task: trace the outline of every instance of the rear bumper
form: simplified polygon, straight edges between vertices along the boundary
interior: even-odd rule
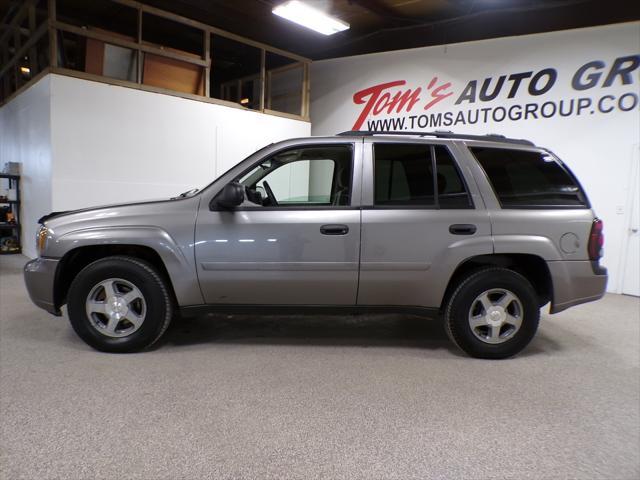
[[[551,261],[547,263],[552,278],[553,290],[550,313],[557,313],[576,305],[600,299],[605,294],[608,277],[606,268],[597,266],[595,269],[591,261]]]
[[[24,268],[24,277],[27,290],[32,301],[39,307],[57,316],[61,315],[60,309],[56,307],[54,300],[54,285],[56,272],[59,260],[46,258],[38,258],[27,263]]]

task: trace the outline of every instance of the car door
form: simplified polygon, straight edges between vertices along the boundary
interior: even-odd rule
[[[471,256],[493,253],[490,220],[472,176],[466,165],[454,159],[458,145],[434,140],[432,144],[419,139],[392,140],[373,137],[364,141],[363,178],[374,180],[363,183],[363,198],[361,268],[358,298],[358,305],[396,305],[430,307],[439,307],[450,278],[458,265]]]
[[[196,226],[196,262],[201,289],[206,302],[212,304],[243,304],[285,305],[294,304],[327,305],[354,305],[356,301],[360,247],[360,163],[361,143],[337,142],[291,146],[263,157],[233,179],[244,186],[246,198],[242,205],[232,210],[227,210],[206,204],[201,205]]]

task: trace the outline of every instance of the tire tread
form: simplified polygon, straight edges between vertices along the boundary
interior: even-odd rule
[[[444,314],[444,323],[446,333],[450,340],[461,350],[470,353],[462,345],[462,343],[453,326],[452,310],[457,302],[457,297],[461,295],[470,283],[479,277],[492,273],[502,273],[507,272],[511,275],[518,277],[525,283],[530,285],[528,279],[518,272],[504,267],[491,267],[482,267],[475,271],[459,283],[449,298],[447,302]],[[529,320],[536,323],[535,327],[536,329],[539,321],[539,315]],[[483,357],[486,358],[493,358],[491,357]]]
[[[168,328],[174,315],[175,308],[174,303],[167,287],[166,282],[153,266],[145,261],[132,256],[122,255],[115,255],[101,258],[85,266],[82,271],[94,265],[107,261],[120,261],[132,264],[142,269],[151,276],[160,289],[164,301],[165,309],[165,314],[159,333],[154,337],[152,341],[143,346],[139,350],[149,350],[162,337]],[[73,279],[69,288],[69,293],[73,292],[77,285],[81,280],[79,275]]]

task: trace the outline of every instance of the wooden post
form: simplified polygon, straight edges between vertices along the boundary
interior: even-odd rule
[[[8,76],[9,75],[5,74],[0,77],[1,84],[0,86],[3,90],[3,100],[7,98],[10,94],[9,89],[9,81]],[[1,65],[4,66],[9,60],[9,56],[8,49],[6,44],[0,45],[1,50],[2,60]]]
[[[266,109],[271,109],[272,107],[272,91],[271,93],[272,85],[272,76],[273,70],[268,70],[270,71],[266,71]]]
[[[264,112],[265,106],[265,89],[266,77],[265,73],[266,69],[266,53],[264,49],[261,49],[261,58],[260,81],[260,111]]]
[[[15,88],[17,90],[20,88],[22,79],[20,69],[19,67],[20,59],[16,59],[13,65],[13,72]],[[14,30],[14,44],[15,52],[20,51],[22,46],[21,37],[20,26],[21,25],[17,24]]]
[[[49,54],[50,67],[58,67],[58,53],[57,30],[55,29],[56,15],[56,0],[48,0],[49,41],[49,48],[50,56]]]
[[[139,85],[143,83],[143,70],[144,62],[143,53],[140,47],[142,40],[142,30],[143,10],[140,4],[137,9],[138,14],[137,21],[137,42],[138,46],[137,53],[137,66],[136,81]]]
[[[211,35],[208,31],[204,30],[203,33],[204,48],[204,52],[203,59],[207,62],[207,66],[204,69],[204,96],[208,98],[210,95],[210,83],[211,63],[212,65],[211,56]]]
[[[301,114],[306,120],[309,116],[310,112],[309,106],[310,100],[310,80],[309,63],[304,61],[303,66],[302,105],[301,108]]]
[[[34,43],[29,52],[29,56],[30,76],[33,77],[37,74],[38,65],[37,52],[37,44]],[[29,36],[34,35],[36,28],[36,18],[35,5],[30,4],[28,8],[28,18]]]

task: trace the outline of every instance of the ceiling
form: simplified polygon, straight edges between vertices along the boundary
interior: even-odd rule
[[[233,33],[316,60],[335,57],[492,38],[640,20],[640,1],[628,0],[360,0],[303,0],[349,23],[351,29],[327,37],[299,26],[272,14],[271,9],[285,0],[142,0],[144,3],[203,22]],[[112,24],[115,29],[122,20],[122,7],[100,0],[89,5],[105,4],[100,10],[100,21]],[[9,9],[20,4],[22,0],[0,0],[0,19],[4,18]],[[57,0],[64,3],[73,8],[74,0]]]
[[[349,30],[326,37],[271,14],[271,9],[284,0],[143,0],[148,4],[183,15],[246,37],[314,59],[319,59],[424,46],[592,26],[640,19],[640,2],[632,0],[371,0],[304,0],[309,4],[336,16],[352,25]]]

